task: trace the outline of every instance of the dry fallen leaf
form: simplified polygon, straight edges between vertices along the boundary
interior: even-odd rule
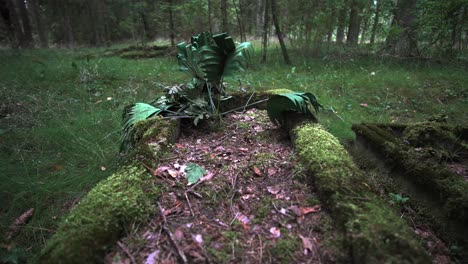
[[[320,211],[321,207],[320,205],[316,205],[312,207],[301,207],[301,210],[304,216],[305,215],[311,213]]]
[[[176,178],[178,176],[179,172],[175,170],[169,169],[167,169],[167,171],[171,177]]]
[[[262,176],[262,171],[261,173],[260,169],[256,166],[253,167],[254,173],[258,176]]]
[[[270,232],[273,236],[275,238],[279,238],[281,236],[281,232],[279,228],[275,227],[271,227],[273,228],[270,228]]]
[[[308,255],[308,253],[312,252],[313,248],[313,245],[311,241],[308,237],[305,237],[301,235],[298,236],[301,238],[304,250],[304,255]]]
[[[276,174],[277,173],[277,169],[273,167],[269,167],[267,171],[269,177],[270,175],[270,177]]]
[[[280,187],[276,186],[268,186],[267,189],[268,192],[275,195],[279,193],[281,191]]]
[[[20,227],[26,224],[33,215],[34,211],[34,208],[31,208],[25,212],[19,217],[15,220],[13,224],[9,227],[9,231],[7,237],[8,240],[12,238],[19,230]]]

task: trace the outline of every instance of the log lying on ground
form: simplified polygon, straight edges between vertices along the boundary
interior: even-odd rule
[[[418,240],[408,226],[385,201],[381,199],[371,187],[364,174],[355,165],[347,152],[335,137],[316,124],[304,124],[295,129],[295,147],[303,165],[307,167],[313,175],[312,179],[319,190],[323,204],[330,210],[338,228],[344,232],[344,247],[350,254],[354,263],[430,263],[430,259]]]
[[[403,141],[398,139],[388,130],[373,124],[361,124],[352,126],[358,138],[363,138],[372,145],[372,148],[385,158],[387,164],[396,167],[403,172],[408,179],[432,193],[434,197],[439,197],[439,200],[443,205],[441,209],[447,217],[463,223],[468,223],[468,182],[462,177],[450,171],[444,166],[436,161],[432,160],[425,160],[420,158],[421,155],[425,155],[423,148],[415,148]],[[434,156],[435,150],[429,147],[430,155]],[[443,137],[438,134],[438,140]],[[446,128],[443,131],[445,134],[448,130]],[[416,140],[409,137],[408,140]],[[456,143],[448,142],[451,145]]]
[[[142,164],[146,160],[153,160],[153,167],[157,162],[159,157],[163,154],[168,143],[175,139],[177,122],[172,120],[166,120],[156,117],[137,124],[137,133],[139,144],[135,154],[131,155],[125,166],[120,168],[117,172],[92,189],[60,224],[58,230],[49,240],[39,256],[39,263],[101,263],[107,246],[116,242],[120,237],[126,228],[135,223],[142,222],[155,212],[155,204],[161,192],[161,186],[155,184],[153,176],[146,171]]]

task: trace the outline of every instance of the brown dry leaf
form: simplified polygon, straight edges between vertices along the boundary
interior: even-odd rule
[[[12,238],[19,230],[19,228],[27,223],[29,219],[33,216],[34,210],[34,208],[31,208],[25,212],[19,217],[15,220],[13,224],[9,227],[9,232],[7,236],[7,238],[8,240]]]
[[[301,238],[304,250],[304,255],[308,255],[308,253],[312,252],[313,248],[313,245],[311,241],[308,237],[305,237],[301,235],[298,236]]]
[[[251,198],[255,197],[255,194],[244,194],[246,195],[242,195],[241,198],[241,199],[245,200],[249,200]]]
[[[176,229],[174,233],[174,239],[177,241],[181,241],[184,237],[184,235],[181,229],[179,228],[180,229]]]
[[[250,227],[249,228],[250,219],[245,215],[240,212],[238,212],[237,214],[236,212],[235,219],[237,219],[240,223],[241,221],[242,227],[243,225],[244,230],[248,230]]]
[[[270,177],[276,174],[277,173],[277,169],[273,167],[269,167],[267,171],[269,177],[270,175]]]
[[[279,228],[275,227],[271,227],[273,228],[270,228],[270,232],[273,236],[275,238],[279,238],[281,236],[281,232]]]
[[[162,166],[158,167],[155,171],[154,169],[153,175],[156,176],[161,176],[163,172],[164,172],[170,169],[168,166]]]
[[[316,205],[312,207],[302,207],[300,208],[303,215],[305,215],[311,213],[320,211],[321,207],[320,205]]]
[[[211,161],[212,160],[215,159],[215,154],[211,153],[210,156]]]
[[[244,148],[242,147],[238,149],[243,152],[247,152],[250,150],[248,148]]]
[[[281,188],[277,186],[269,186],[268,185],[267,190],[270,194],[274,194],[274,195],[278,194],[281,190]]]
[[[262,176],[262,172],[260,170],[257,166],[254,166],[253,168],[255,175],[260,176]]]
[[[179,172],[175,170],[169,169],[167,169],[167,171],[171,177],[175,178],[177,177]]]
[[[291,205],[288,209],[292,211],[295,215],[299,217],[303,215],[302,211],[301,210],[298,206],[294,205],[292,207]]]

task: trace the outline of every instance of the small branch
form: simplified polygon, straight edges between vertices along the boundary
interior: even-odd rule
[[[225,115],[227,114],[241,109],[245,109],[247,107],[251,106],[268,101],[268,98],[252,103],[251,104],[240,107],[224,112],[219,115],[221,116]]]
[[[133,256],[129,251],[128,249],[122,242],[118,241],[117,243],[118,245],[130,259],[130,260],[132,264],[136,264],[136,262]]]
[[[166,217],[164,213],[164,209],[158,201],[158,205],[160,212],[160,213],[163,219],[163,222],[162,229],[168,234],[169,238],[175,247],[176,247],[177,251],[183,262],[183,263],[187,263],[188,261],[183,251],[180,247],[176,242],[173,235],[170,231],[166,226],[167,225],[167,221]]]
[[[195,215],[192,208],[190,201],[188,197],[187,192],[184,193],[184,194],[188,204],[190,211],[192,216],[194,217]]]

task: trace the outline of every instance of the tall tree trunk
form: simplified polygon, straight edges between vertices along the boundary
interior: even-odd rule
[[[244,34],[242,22],[239,13],[239,11],[236,4],[236,0],[232,0],[235,11],[238,24],[240,39],[241,37],[241,42],[244,42]]]
[[[256,17],[256,26],[255,28],[257,37],[263,36],[263,30],[265,14],[264,15],[265,10],[264,3],[266,1],[262,0],[257,0],[256,7],[256,13],[255,11]]]
[[[224,32],[228,32],[228,19],[227,4],[227,0],[221,0],[221,7],[222,25],[222,31]]]
[[[331,18],[330,16],[328,23],[329,21],[327,36],[327,41],[328,45],[330,44],[332,39],[334,28],[335,22],[336,8],[332,7],[331,10],[331,14],[330,12]]]
[[[171,47],[175,47],[175,32],[174,27],[173,10],[173,0],[170,0],[169,3],[169,21],[170,33]],[[209,22],[210,26],[210,32],[211,30],[211,21]]]
[[[277,15],[277,11],[276,0],[270,0],[271,2],[271,7],[272,17],[275,28],[277,35],[281,48],[284,59],[286,64],[291,64],[290,58],[289,58],[280,28],[280,26],[279,19]]]
[[[28,13],[25,5],[25,1],[23,0],[17,0],[17,4],[19,9],[19,13],[21,18],[23,33],[23,41],[22,46],[26,47],[30,47],[34,46],[34,44]]]
[[[264,14],[263,23],[264,21],[263,28],[263,41],[262,59],[262,63],[266,63],[267,55],[268,38],[269,18],[269,0],[264,0]]]
[[[350,16],[349,21],[348,31],[347,38],[347,45],[357,45],[359,36],[361,20],[360,15],[361,8],[358,2],[360,0],[353,0],[351,4]]]
[[[64,10],[62,14],[63,15],[63,19],[67,37],[68,44],[67,42],[68,47],[73,47],[74,45],[75,39],[71,21],[71,19],[69,3],[65,3],[63,8]]]
[[[336,37],[336,43],[339,44],[343,44],[344,42],[344,33],[346,21],[346,19],[348,12],[348,5],[346,0],[345,0],[343,5],[340,9],[338,15],[338,23]]]
[[[36,26],[37,33],[39,37],[40,47],[43,48],[48,48],[48,39],[44,26],[38,2],[38,0],[29,0],[28,3],[29,5],[29,9],[31,13],[31,16]]]
[[[397,54],[403,56],[419,56],[419,52],[416,39],[414,26],[415,20],[415,12],[416,4],[417,0],[399,0],[395,9],[394,17],[392,23],[392,27],[398,27],[400,33],[396,34],[391,30],[389,35],[386,41],[386,49],[392,53]]]
[[[12,17],[12,12],[11,14],[12,9],[14,12],[14,6],[12,7],[10,0],[0,0],[0,14],[5,25],[7,30],[7,36],[11,46],[13,47],[17,47],[18,43],[17,34],[16,36],[15,28],[15,24],[13,21],[14,17]]]
[[[375,40],[377,28],[378,26],[380,13],[381,5],[381,0],[375,0],[375,2],[376,6],[374,19],[372,28],[371,32],[372,31],[370,40],[370,44],[373,46],[375,44]]]
[[[212,1],[210,0],[206,1],[208,2],[208,11],[207,9],[208,15],[208,21],[209,31],[212,32],[212,17],[211,19]]]

